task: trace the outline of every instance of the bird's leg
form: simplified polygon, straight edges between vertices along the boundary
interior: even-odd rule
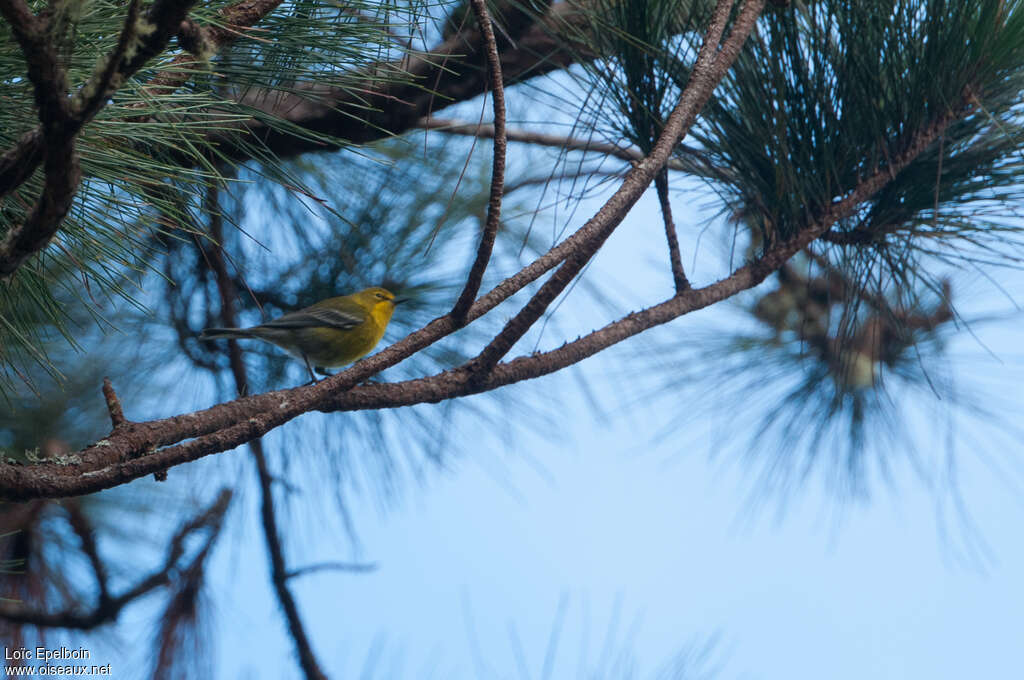
[[[318,380],[312,369],[307,356],[304,353],[302,356],[306,367],[312,380],[308,384],[314,384],[318,382]]]
[[[324,376],[329,377],[332,375],[325,367],[321,366],[314,367],[316,372]]]

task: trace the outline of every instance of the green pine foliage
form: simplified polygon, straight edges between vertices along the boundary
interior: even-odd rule
[[[364,65],[401,54],[404,48],[386,28],[415,21],[423,9],[416,3],[345,3],[344,7],[320,3],[288,0],[221,52],[207,49],[192,57],[176,42],[128,80],[76,139],[83,177],[74,205],[51,245],[15,273],[0,289],[0,393],[8,394],[15,382],[29,380],[37,365],[59,379],[60,368],[50,361],[48,337],[56,331],[72,343],[79,330],[69,326],[70,306],[84,306],[99,315],[105,299],[112,297],[139,304],[139,281],[149,272],[161,270],[162,240],[187,237],[196,222],[192,208],[206,187],[219,183],[237,163],[207,141],[216,133],[236,144],[240,156],[261,159],[260,172],[280,183],[295,183],[279,171],[279,161],[238,132],[254,116],[263,124],[337,147],[344,141],[298,129],[245,103],[244,94],[272,97],[275,92],[299,93],[314,102],[319,95],[305,84],[329,80],[333,87],[358,92],[370,81],[403,77],[397,72],[365,72]],[[99,64],[115,49],[127,9],[123,3],[85,0],[60,4],[69,21],[58,23],[61,61],[67,71],[72,94],[83,90]],[[0,147],[8,149],[37,124],[31,85],[25,76],[25,59],[8,28],[0,31]],[[4,198],[0,212],[0,237],[25,220],[43,186],[39,171]],[[202,26],[222,26],[219,13],[231,2],[200,3],[190,16]],[[181,60],[192,61],[180,87],[155,90],[152,85],[181,72]]]

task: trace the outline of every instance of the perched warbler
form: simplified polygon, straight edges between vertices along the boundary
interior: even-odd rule
[[[344,366],[369,353],[381,339],[392,316],[395,306],[403,301],[384,288],[373,287],[348,295],[329,298],[262,324],[247,328],[206,328],[199,337],[200,341],[222,338],[255,338],[269,342],[304,360],[312,378],[316,380],[311,365],[323,374],[327,368]]]

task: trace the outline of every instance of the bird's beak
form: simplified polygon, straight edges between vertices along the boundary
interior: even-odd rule
[[[410,301],[410,298],[398,298],[393,300],[393,305],[397,305]]]

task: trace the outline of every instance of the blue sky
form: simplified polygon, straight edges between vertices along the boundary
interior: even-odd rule
[[[376,642],[383,645],[382,658],[400,658],[406,677],[419,677],[438,658],[438,677],[518,677],[512,628],[521,640],[532,678],[540,677],[542,657],[562,599],[568,599],[554,677],[575,677],[581,654],[597,666],[610,628],[613,652],[630,651],[640,669],[651,669],[681,648],[717,635],[716,660],[725,678],[920,678],[1013,677],[1024,629],[1024,555],[1019,544],[1022,506],[983,472],[965,464],[964,494],[996,557],[983,571],[956,563],[955,548],[938,537],[932,495],[909,483],[867,507],[851,509],[840,522],[828,517],[829,500],[811,495],[796,502],[782,523],[743,513],[744,486],[738,474],[724,473],[699,450],[667,464],[662,451],[636,452],[628,425],[588,429],[578,420],[571,445],[521,442],[545,466],[543,474],[511,453],[505,460],[505,477],[497,481],[488,465],[471,458],[499,455],[492,451],[473,451],[457,470],[411,493],[399,509],[385,514],[357,512],[363,557],[380,565],[375,574],[326,574],[307,577],[297,591],[323,663],[338,677],[352,677]],[[262,557],[253,545],[251,567],[231,570],[231,604],[220,605],[222,677],[290,677],[292,656],[266,588]],[[257,676],[230,674],[239,659],[250,660]],[[385,664],[376,677],[391,677]]]

